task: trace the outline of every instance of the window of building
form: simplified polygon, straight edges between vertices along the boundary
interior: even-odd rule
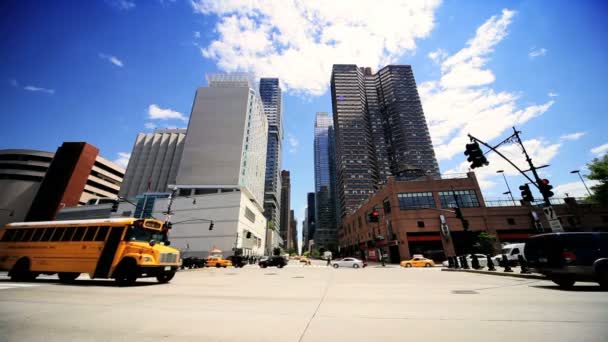
[[[443,208],[451,208],[458,207],[464,208],[473,207],[480,207],[479,202],[475,190],[455,190],[453,191],[449,191],[439,192],[440,201]],[[456,203],[456,198],[458,202],[458,205]]]
[[[253,223],[255,222],[255,215],[247,206],[245,209],[245,217],[250,221]]]
[[[433,196],[431,192],[418,192],[416,193],[399,193],[398,197],[400,209],[404,210],[411,209],[416,209],[435,208],[436,206]]]
[[[425,226],[425,225],[424,221],[417,221],[417,224],[418,228],[424,228]]]
[[[507,218],[507,223],[510,225],[515,225],[516,223],[514,218]]]

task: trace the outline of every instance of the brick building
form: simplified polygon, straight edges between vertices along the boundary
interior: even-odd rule
[[[549,225],[544,216],[541,204],[486,203],[483,197],[474,173],[470,172],[458,178],[448,177],[430,176],[408,181],[401,181],[389,176],[387,185],[374,194],[352,214],[345,217],[339,232],[341,254],[355,256],[377,261],[378,249],[394,263],[409,258],[414,254],[423,254],[438,261],[444,260],[446,256],[464,253],[466,234],[463,229],[461,220],[455,217],[454,208],[457,201],[469,226],[470,235],[475,236],[483,231],[495,235],[499,243],[525,241],[529,236],[543,232],[550,232]],[[598,230],[608,231],[608,208],[590,204],[578,203],[573,197],[560,200],[554,199],[554,206],[565,231]],[[379,222],[369,222],[368,215],[374,211],[379,212]],[[379,235],[385,239],[376,241]]]

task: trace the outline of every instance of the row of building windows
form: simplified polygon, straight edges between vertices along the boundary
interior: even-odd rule
[[[444,191],[438,193],[442,209],[443,208],[450,208],[459,207],[463,208],[478,207],[480,206],[477,196],[474,190],[456,190],[452,191]],[[436,208],[436,204],[432,192],[415,192],[411,193],[398,193],[398,197],[400,209],[404,210],[413,209],[419,209]]]
[[[111,227],[105,226],[95,227],[78,227],[56,228],[33,228],[7,229],[1,240],[3,242],[42,242],[51,241],[55,242],[62,241],[105,241],[108,232]]]

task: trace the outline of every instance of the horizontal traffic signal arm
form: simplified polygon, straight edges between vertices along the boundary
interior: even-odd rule
[[[468,137],[473,141],[479,143],[485,146],[497,154],[505,160],[510,164],[524,176],[529,182],[535,186],[540,190],[540,188],[538,184],[532,179],[523,171],[518,167],[510,160],[496,149],[496,148],[489,145],[483,141],[475,137],[468,133]],[[500,146],[504,141],[499,144],[496,147]]]

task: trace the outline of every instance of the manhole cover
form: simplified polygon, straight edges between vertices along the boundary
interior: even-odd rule
[[[293,276],[295,277],[291,277],[294,278],[304,278],[304,276]]]
[[[265,273],[265,275],[275,275],[278,273]]]
[[[454,294],[478,294],[478,292],[471,290],[455,290],[451,292]]]

